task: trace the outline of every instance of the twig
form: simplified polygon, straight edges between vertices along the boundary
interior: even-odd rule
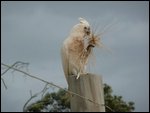
[[[27,104],[34,98],[38,95],[36,94],[35,93],[32,97],[32,93],[30,89],[30,94],[31,96],[24,105],[23,108],[23,112],[27,112],[26,109]]]
[[[111,108],[104,104],[100,104],[86,97],[80,95],[68,90],[63,88],[59,86],[49,82],[40,78],[33,75],[27,73],[23,71],[8,65],[2,63],[0,64],[9,68],[22,73],[32,78],[36,79],[45,83],[48,85],[56,87],[65,91],[73,95],[75,95],[82,98],[83,99],[84,99],[95,104],[102,106],[106,106],[109,110],[113,111]],[[35,97],[33,96],[37,96],[35,95],[31,96],[31,98],[26,102],[25,107],[31,99]]]
[[[23,64],[27,64],[29,63],[20,62],[22,61],[18,61],[16,62],[5,70],[1,75],[2,76],[13,67],[16,66],[18,66],[16,65],[20,63]]]
[[[32,96],[32,91],[30,89],[30,95],[31,95],[30,99],[28,99],[26,103],[25,103],[23,108],[23,112],[27,112],[27,111],[26,107],[29,102],[34,98],[38,96],[38,95],[42,93],[42,97],[48,88],[47,87],[48,84],[46,84],[42,90],[40,92],[33,95]]]
[[[2,81],[4,85],[5,89],[7,89],[7,87],[3,78],[1,78]]]
[[[80,95],[68,90],[63,88],[59,86],[49,82],[40,78],[27,73],[23,71],[18,69],[5,64],[1,63],[2,65],[10,68],[22,73],[25,74],[30,77],[41,81],[48,84],[49,85],[53,86],[66,91],[67,92],[73,95],[79,96],[80,97],[84,99],[99,105],[101,104],[97,103],[94,101],[90,99]]]
[[[112,112],[116,112],[108,106],[104,104],[102,105],[104,106]]]

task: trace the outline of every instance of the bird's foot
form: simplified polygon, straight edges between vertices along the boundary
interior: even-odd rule
[[[76,78],[77,80],[80,76],[80,73],[79,72]]]
[[[78,73],[77,77],[76,78],[77,80],[80,76],[81,75],[87,75],[89,73],[86,72],[84,73]]]

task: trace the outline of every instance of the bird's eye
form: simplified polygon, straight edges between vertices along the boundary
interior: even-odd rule
[[[84,29],[87,29],[87,27],[84,27]]]

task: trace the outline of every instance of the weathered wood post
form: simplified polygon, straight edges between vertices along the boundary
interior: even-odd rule
[[[91,102],[76,95],[73,95],[70,97],[71,101],[70,99],[71,105],[71,111],[74,112],[105,112],[104,101],[103,86],[102,82],[102,78],[99,76],[92,74],[88,74],[86,75],[82,75],[78,78],[80,79],[76,79],[76,76],[69,76],[68,82],[69,80],[68,87],[69,85],[69,90],[93,101],[96,103],[94,103]],[[94,104],[97,103],[99,104]]]

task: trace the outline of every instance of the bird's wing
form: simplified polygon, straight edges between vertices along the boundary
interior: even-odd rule
[[[64,72],[67,82],[68,82],[69,68],[69,61],[68,52],[67,48],[63,45],[62,49],[61,47],[61,52],[62,64]]]

